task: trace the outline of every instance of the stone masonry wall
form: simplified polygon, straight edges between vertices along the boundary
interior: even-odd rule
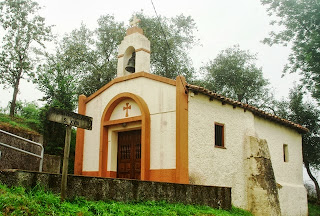
[[[150,200],[159,201],[164,200],[168,202],[175,203],[205,205],[216,208],[231,209],[231,188],[209,186],[191,185],[157,182],[122,179],[104,178],[81,176],[68,175],[67,196],[70,200],[71,199],[77,196],[83,196],[90,200],[101,200],[130,201],[145,201]],[[60,193],[61,175],[57,174],[53,174],[36,172],[31,172],[15,170],[4,170],[0,172],[0,182],[10,187],[13,186],[22,186],[26,188],[31,188],[37,185],[41,186],[56,193]]]
[[[18,151],[4,146],[0,145],[0,150],[1,154],[0,159],[0,170],[5,169],[17,169],[35,171],[39,171],[40,158],[24,153]],[[0,132],[0,142],[38,155],[40,155],[41,151],[41,147],[27,142],[22,140]],[[60,167],[61,157],[59,156],[44,154],[43,165],[43,172],[60,173]],[[5,130],[8,132],[24,138],[35,142],[42,143],[42,136],[40,135],[31,134],[19,131],[13,127],[11,130]]]
[[[39,169],[40,158],[14,150],[10,148],[0,145],[1,156],[0,159],[0,169],[20,169],[27,170],[38,171]],[[25,141],[19,139],[0,132],[0,142],[20,149],[39,155],[40,155],[41,151],[41,147],[29,143]],[[19,131],[7,131],[10,133],[14,133],[14,134],[32,141],[38,142],[42,141],[40,136],[18,132]]]

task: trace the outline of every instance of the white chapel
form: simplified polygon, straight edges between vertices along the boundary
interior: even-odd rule
[[[186,83],[185,78],[180,75],[174,80],[159,76],[150,73],[150,41],[144,36],[143,31],[137,24],[139,20],[135,18],[119,46],[118,57],[117,77],[89,97],[83,95],[79,97],[79,113],[93,118],[92,131],[77,128],[75,167],[75,174],[100,177],[121,178],[188,184],[232,187],[232,205],[251,211],[256,215],[308,215],[307,196],[303,183],[302,135],[307,129],[297,124],[265,112],[247,104],[235,101],[201,87]]]

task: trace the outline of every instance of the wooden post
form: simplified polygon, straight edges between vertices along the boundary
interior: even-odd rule
[[[92,117],[90,117],[67,111],[55,108],[50,108],[50,109],[47,114],[47,119],[54,122],[61,123],[66,125],[66,134],[65,139],[64,156],[62,173],[61,186],[61,201],[64,201],[66,197],[67,178],[68,170],[68,165],[70,148],[71,134],[71,128],[72,126],[89,130],[92,130]]]
[[[64,155],[62,172],[61,187],[61,201],[64,201],[66,196],[67,181],[68,167],[69,155],[70,149],[71,131],[71,126],[69,125],[67,125],[66,128],[65,144],[64,151]]]

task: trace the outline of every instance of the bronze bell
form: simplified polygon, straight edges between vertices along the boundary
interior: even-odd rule
[[[135,71],[135,51],[134,53],[133,51],[132,56],[128,61],[128,63],[125,69],[129,72],[134,73]]]

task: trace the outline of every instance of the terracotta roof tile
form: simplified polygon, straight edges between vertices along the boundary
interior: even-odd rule
[[[271,114],[259,109],[256,107],[228,98],[204,88],[204,87],[197,86],[195,85],[187,84],[186,87],[190,90],[201,93],[210,97],[210,99],[216,99],[234,106],[239,107],[252,112],[255,115],[269,120],[286,126],[292,128],[296,130],[300,133],[307,133],[308,129],[298,124],[294,123],[290,121]]]

